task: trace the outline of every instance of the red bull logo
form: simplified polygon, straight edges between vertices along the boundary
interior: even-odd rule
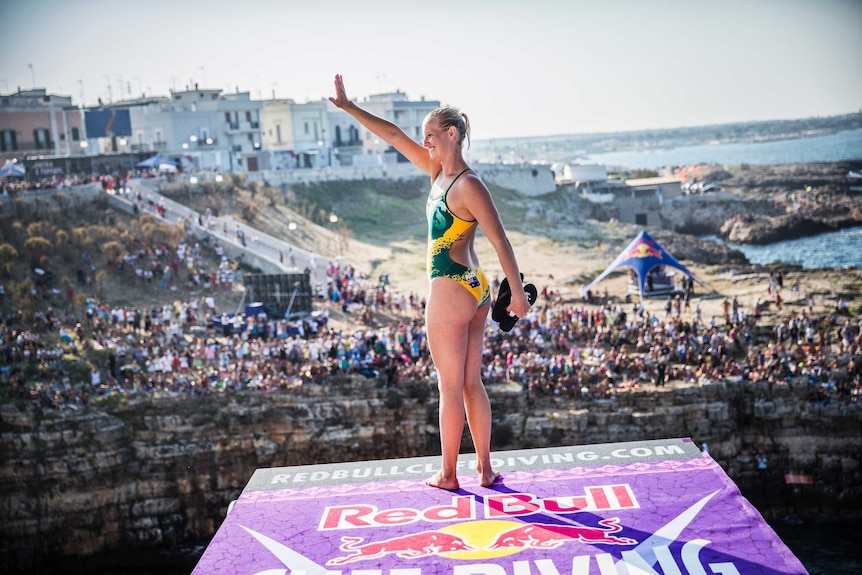
[[[619,537],[612,534],[622,530],[618,518],[608,518],[597,522],[601,527],[593,527],[553,524],[528,524],[519,526],[500,534],[489,549],[506,548],[556,548],[568,541],[577,541],[590,544],[634,545],[638,544],[636,540],[626,537]]]
[[[542,498],[528,493],[511,493],[486,496],[483,507],[478,508],[473,496],[454,496],[450,505],[440,505],[419,509],[407,507],[380,509],[375,505],[360,504],[329,506],[324,509],[318,529],[322,531],[363,528],[391,527],[419,522],[439,523],[443,522],[476,520],[481,511],[487,519],[543,514],[558,515],[579,512],[602,512],[635,509],[640,506],[628,483],[585,487],[584,494]]]
[[[617,535],[623,529],[617,516],[599,520],[595,527],[574,523],[567,516],[573,513],[598,513],[614,510],[632,510],[640,507],[628,483],[584,487],[584,493],[543,498],[529,493],[504,493],[485,496],[481,503],[471,496],[452,496],[451,503],[420,508],[403,507],[384,509],[366,503],[325,507],[318,529],[323,532],[330,531],[405,527],[409,525],[446,524],[422,531],[376,540],[366,536],[342,535],[339,550],[346,554],[329,560],[327,566],[340,565],[389,556],[405,559],[415,559],[431,555],[460,560],[478,560],[506,556],[529,549],[552,549],[569,542],[593,545],[637,545],[637,540]]]
[[[474,550],[475,548],[466,542],[461,536],[441,531],[427,531],[359,545],[363,538],[346,536],[342,538],[342,545],[338,548],[343,551],[351,552],[353,554],[327,561],[327,565],[339,565],[357,561],[378,558],[387,554],[393,554],[400,558],[412,559],[429,555],[437,555],[443,553]]]
[[[433,555],[464,560],[498,557],[529,549],[554,549],[568,542],[576,542],[592,545],[635,545],[639,542],[631,538],[614,535],[622,530],[618,518],[609,518],[598,521],[599,527],[563,524],[528,523],[495,520],[475,521],[451,526],[441,529],[410,534],[362,544],[362,537],[343,536],[339,549],[351,554],[329,560],[326,565],[338,565],[378,558],[388,554],[405,559],[413,559]]]
[[[645,240],[643,240],[632,247],[632,249],[628,251],[627,257],[632,258],[641,258],[654,257],[658,259],[662,259],[662,253],[661,249],[657,248],[651,243]]]

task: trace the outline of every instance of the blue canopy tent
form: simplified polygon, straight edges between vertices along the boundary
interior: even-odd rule
[[[153,156],[135,164],[136,167],[147,168],[158,168],[163,165],[168,165],[176,167],[180,164],[170,157],[157,154]]]
[[[7,161],[0,170],[0,177],[24,177],[26,173],[25,167],[17,162]]]
[[[608,267],[605,271],[590,283],[587,288],[592,287],[620,267],[630,267],[636,275],[639,294],[643,300],[648,273],[659,266],[666,266],[679,270],[698,283],[705,286],[706,285],[676,259],[645,231],[641,231],[638,235],[618,256]]]

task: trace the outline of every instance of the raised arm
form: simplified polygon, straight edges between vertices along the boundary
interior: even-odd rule
[[[428,150],[405,134],[401,128],[386,119],[374,115],[360,107],[348,98],[341,74],[336,74],[335,79],[335,96],[328,99],[337,107],[348,113],[367,129],[392,146],[423,172],[433,177],[440,171],[439,163],[430,159]]]

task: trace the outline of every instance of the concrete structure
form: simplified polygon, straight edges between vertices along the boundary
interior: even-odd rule
[[[262,101],[261,119],[263,127],[262,140],[268,159],[267,168],[275,173],[304,168],[315,169],[345,167],[378,170],[404,160],[390,146],[366,130],[350,115],[336,108],[326,99],[299,104],[289,99]],[[410,101],[403,92],[372,95],[359,104],[371,112],[395,123],[417,142],[422,142],[422,123],[427,113],[440,106],[438,101]],[[295,173],[287,179],[309,179]]]
[[[373,95],[360,103],[363,108],[376,115],[384,118],[396,124],[410,137],[419,143],[423,142],[422,125],[423,121],[427,114],[440,106],[439,101],[426,101],[423,96],[419,101],[410,101],[402,91],[397,92]],[[379,156],[384,154],[391,157],[386,161],[398,161],[396,152],[387,144],[368,131],[362,130],[362,153],[366,155]]]
[[[172,92],[170,97],[141,98],[81,109],[72,105],[71,97],[50,95],[42,88],[0,96],[0,160],[13,157],[31,160],[65,158],[115,154],[119,161],[109,163],[115,169],[131,168],[136,160],[158,153],[182,159],[184,163],[199,169],[232,172],[258,170],[261,147],[260,102],[251,100],[248,93],[225,94],[217,90],[195,88]],[[87,133],[87,125],[100,125],[100,130]],[[116,129],[120,119],[123,123],[122,129]]]
[[[675,197],[682,195],[682,178],[675,176],[660,176],[658,177],[631,179],[625,180],[625,184],[631,188],[632,193],[632,197],[642,197],[655,196],[660,203],[664,199]]]
[[[663,205],[665,201],[682,196],[681,179],[672,175],[652,178],[629,179],[625,181],[583,182],[578,185],[578,189],[586,199],[596,203],[613,204],[617,211],[617,216],[620,221],[645,226],[661,227]]]
[[[87,153],[86,139],[83,110],[73,105],[70,96],[53,95],[41,88],[0,95],[0,166],[8,159],[42,155],[60,155],[64,156],[83,155]]]
[[[214,89],[201,89],[196,87],[182,91],[172,91],[169,102],[160,102],[132,111],[133,140],[136,149],[144,149],[169,155],[180,155],[198,169],[231,172],[260,170],[259,157],[262,146],[260,118],[261,102],[251,100],[248,92],[226,94]]]
[[[605,182],[607,179],[607,170],[606,166],[597,164],[588,165],[568,164],[553,164],[551,167],[554,173],[556,183],[560,185],[589,182]]]
[[[555,192],[556,186],[553,173],[549,165],[509,164],[472,164],[473,168],[478,172],[486,183],[514,190],[525,196],[533,197]]]
[[[427,180],[427,176],[410,163],[380,163],[374,164],[357,162],[353,165],[334,166],[329,168],[316,169],[271,171],[252,173],[248,175],[250,181],[266,181],[272,185],[307,183],[322,181],[377,179],[391,179],[402,180],[414,178],[422,178]],[[472,164],[473,168],[480,174],[486,183],[513,190],[525,196],[538,196],[550,193],[556,189],[553,174],[548,166],[488,164]],[[382,158],[368,155],[367,158]]]
[[[49,95],[42,89],[4,96],[0,120],[0,135],[6,157],[18,157],[38,151],[45,166],[31,174],[41,176],[77,173],[115,173],[133,169],[136,162],[159,153],[175,160],[188,170],[260,173],[262,179],[287,182],[358,177],[413,177],[418,173],[413,167],[395,167],[406,159],[361,126],[354,118],[323,99],[299,104],[290,99],[251,100],[248,92],[226,93],[196,86],[171,92],[170,96],[142,97],[84,109],[72,106],[71,97]],[[422,124],[428,113],[441,105],[439,101],[421,99],[413,102],[401,91],[370,96],[360,104],[375,114],[393,122],[418,143],[423,141]],[[554,191],[554,175],[548,166],[487,164],[477,167],[487,182],[533,196]],[[73,161],[76,157],[82,160],[100,155],[98,162]],[[90,124],[100,126],[90,134],[84,133]],[[23,140],[28,133],[34,133],[33,142]],[[123,128],[118,129],[114,118],[122,120]]]
[[[344,112],[337,111],[326,99],[299,104],[290,99],[262,101],[261,115],[263,148],[267,153],[268,160],[266,167],[271,170],[280,171],[302,168],[322,168],[340,164],[342,147],[350,143],[355,147],[359,144],[359,124]],[[344,117],[350,118],[345,124]]]

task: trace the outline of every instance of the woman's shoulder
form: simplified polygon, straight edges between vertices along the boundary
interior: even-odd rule
[[[485,183],[480,174],[470,167],[458,178],[458,181],[456,187],[460,188],[467,196],[471,196],[475,194],[486,195],[490,193]]]

